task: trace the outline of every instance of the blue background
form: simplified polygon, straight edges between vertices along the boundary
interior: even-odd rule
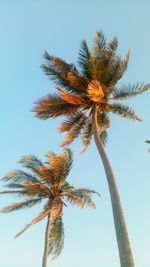
[[[61,152],[59,145],[64,137],[56,132],[61,119],[44,121],[37,120],[31,112],[34,100],[54,90],[54,85],[43,74],[40,66],[43,62],[42,54],[46,49],[50,54],[62,57],[69,62],[76,62],[81,39],[86,39],[91,47],[93,37],[96,30],[103,30],[109,40],[116,35],[119,41],[119,53],[125,55],[129,47],[131,51],[131,56],[128,70],[120,83],[137,82],[150,82],[150,1],[142,0],[123,1],[79,0],[74,1],[64,0],[60,1],[56,0],[28,0],[24,1],[6,0],[0,0],[0,116],[0,178],[8,171],[19,167],[18,161],[24,153],[32,153],[44,160],[44,154],[49,150]],[[109,132],[109,143],[107,147],[107,151],[115,173],[121,196],[136,264],[136,267],[149,267],[150,257],[149,249],[150,245],[150,155],[147,151],[148,145],[144,144],[145,139],[150,139],[150,91],[138,97],[132,99],[128,103],[132,105],[137,113],[144,119],[144,123],[134,122],[121,119],[117,117],[112,117],[112,127]],[[84,155],[79,154],[81,144],[79,140],[71,146],[74,152],[74,166],[68,180],[77,187],[87,186],[101,192],[101,199],[95,197],[97,209],[93,210],[70,207],[64,209],[65,239],[65,247],[60,257],[48,265],[52,267],[89,267],[93,266],[112,267],[119,267],[119,261],[109,195],[104,170],[94,143],[90,147]],[[42,259],[46,219],[39,223],[30,229],[17,239],[13,240],[15,233],[41,211],[41,206],[7,215],[0,214],[0,266],[7,267],[27,266],[40,267]],[[18,199],[7,196],[1,196],[0,207]]]

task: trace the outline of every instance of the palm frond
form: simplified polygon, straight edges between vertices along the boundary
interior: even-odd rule
[[[127,69],[130,57],[130,50],[128,50],[127,54],[124,60],[122,60],[122,76],[124,73]],[[122,77],[121,75],[120,79]]]
[[[78,95],[83,94],[81,93],[85,91],[84,87],[85,88],[86,81],[78,72],[74,64],[70,64],[66,63],[63,59],[56,57],[51,56],[46,52],[44,55],[44,56],[47,61],[47,63],[42,65],[43,71],[44,69],[45,74],[49,76],[51,80],[53,80],[56,84],[56,85],[60,86],[66,90],[67,91]]]
[[[20,163],[24,166],[22,167],[25,167],[30,170],[34,173],[38,175],[39,175],[39,171],[38,171],[40,166],[43,166],[43,164],[39,158],[34,155],[27,154],[23,156],[19,162]]]
[[[11,182],[12,184],[12,182],[17,183],[19,182],[20,183],[25,181],[30,182],[38,182],[38,179],[34,176],[26,172],[19,170],[13,170],[15,171],[11,171],[5,174],[5,176],[1,179],[7,182]]]
[[[117,83],[119,79],[121,79],[123,75],[127,69],[129,61],[130,56],[130,52],[129,50],[124,60],[121,56],[119,56],[115,55],[113,59],[112,60],[112,61],[110,60],[107,71],[106,72],[106,76],[107,86],[113,86]]]
[[[40,221],[47,216],[50,212],[50,208],[48,208],[46,209],[39,214],[33,221],[32,219],[32,222],[28,224],[19,232],[15,235],[15,239],[16,238],[22,234],[24,232],[30,227]]]
[[[62,215],[55,220],[51,222],[50,232],[49,237],[49,249],[48,254],[52,256],[52,259],[54,259],[59,256],[63,248],[64,244],[64,227],[62,219]]]
[[[73,105],[81,105],[86,104],[85,100],[80,95],[80,97],[70,93],[66,92],[62,90],[61,90],[59,94],[60,97],[67,102]]]
[[[99,195],[96,191],[85,188],[81,188],[79,189],[75,189],[70,192],[70,191],[66,193],[67,201],[68,199],[69,203],[77,205],[81,208],[82,208],[86,205],[90,207],[91,208],[95,208],[95,204],[92,200],[92,196],[93,194],[97,194]]]
[[[28,208],[30,208],[34,206],[35,205],[40,203],[42,199],[40,198],[35,198],[37,199],[25,200],[26,201],[11,204],[5,207],[0,210],[1,213],[8,213],[13,211],[17,211],[21,209]]]
[[[49,191],[50,189],[50,188],[54,186],[55,182],[55,175],[54,171],[50,166],[46,167],[47,166],[41,166],[40,168],[39,166],[39,170],[41,181],[42,179],[44,183],[48,188],[50,185]]]
[[[150,84],[139,83],[131,85],[133,84],[129,83],[128,85],[125,85],[117,87],[112,94],[113,98],[116,100],[121,100],[132,97],[136,96],[148,90],[150,90]]]
[[[142,123],[142,119],[138,117],[135,113],[133,109],[132,109],[128,106],[122,104],[116,103],[109,105],[109,110],[115,114],[116,114],[124,118],[135,120],[141,121]]]
[[[116,37],[114,37],[111,41],[107,43],[105,51],[105,53],[108,52],[110,52],[109,56],[110,56],[114,55],[117,49],[118,45],[118,41]]]
[[[81,112],[75,112],[75,113],[69,116],[68,119],[61,123],[61,124],[58,130],[60,132],[66,132],[71,130],[72,128],[73,127],[79,123],[79,122],[82,118],[83,116],[84,118],[84,114]]]
[[[86,194],[92,197],[94,194],[98,195],[100,198],[101,195],[96,191],[88,188],[82,187],[84,188],[80,188],[75,190],[78,194],[79,195],[82,197],[83,195],[83,198],[85,194]]]
[[[97,31],[99,32],[96,32],[93,43],[92,51],[92,55],[96,56],[97,57],[101,56],[106,46],[106,39],[104,33],[101,31]]]
[[[63,164],[62,159],[60,155],[55,155],[57,156],[53,156],[51,160],[51,164],[50,171],[51,169],[54,174],[53,183],[53,185],[56,186],[54,187],[59,186],[60,180],[64,179],[63,175],[62,177],[63,168]]]
[[[63,165],[61,177],[62,176],[65,180],[67,177],[68,176],[73,164],[73,155],[72,151],[68,148],[65,148],[62,153],[61,155],[60,153],[60,155],[62,162],[61,164]]]
[[[24,188],[25,186],[26,194],[28,195],[39,197],[50,197],[51,193],[52,194],[50,189],[47,187],[45,183],[44,184],[39,182],[38,183],[24,182],[23,181]]]
[[[124,61],[121,57],[116,55],[116,51],[118,44],[117,38],[113,38],[110,42],[106,43],[106,41],[105,36],[101,32],[99,37],[99,35],[97,35],[96,40],[94,43],[95,45],[93,49],[95,51],[90,59],[89,67],[92,78],[98,80],[103,86],[110,87],[112,86],[121,78],[127,67],[128,62],[129,58],[129,52],[127,55]]]
[[[106,146],[108,139],[108,135],[106,130],[102,130],[99,135],[100,138],[104,146],[105,144]]]
[[[8,188],[11,189],[17,189],[24,190],[25,189],[25,185],[24,185],[21,183],[16,183],[10,182],[12,183],[9,183],[3,186]]]
[[[16,194],[22,196],[26,196],[26,190],[4,190],[6,191],[1,191],[0,194],[3,194],[1,195],[6,194]]]
[[[45,162],[49,165],[50,168],[51,159],[55,156],[57,155],[53,152],[52,151],[48,151],[45,155],[48,161]]]
[[[91,79],[91,75],[89,71],[89,63],[91,55],[87,45],[87,43],[84,39],[81,43],[80,50],[79,49],[78,63],[80,67],[82,75],[86,77],[89,81]]]
[[[52,171],[53,175],[53,180],[51,182],[54,187],[56,187],[56,186],[61,188],[61,187],[64,183],[64,182],[68,175],[72,166],[73,160],[73,154],[71,150],[66,148],[65,148],[61,154],[57,155],[51,155],[50,166],[50,171]]]
[[[47,51],[45,51],[43,55],[43,56],[46,60],[50,64],[53,66],[55,66],[55,67],[58,71],[62,71],[66,73],[71,70],[72,70],[73,66],[73,64],[68,64],[64,59],[57,57],[56,57],[49,55]]]
[[[116,84],[118,80],[122,77],[123,73],[123,61],[121,57],[122,56],[119,56],[115,55],[109,62],[109,63],[105,71],[105,73],[104,80],[106,85],[108,86],[112,86]]]
[[[70,115],[77,111],[79,107],[78,105],[74,105],[70,104],[64,100],[59,96],[56,94],[52,95],[47,95],[47,96],[42,98],[37,101],[36,100],[36,104],[33,110],[33,112],[35,112],[37,117],[41,119],[55,118],[62,115]]]
[[[67,133],[63,142],[61,145],[62,147],[70,145],[74,140],[75,139],[79,136],[86,122],[87,119],[84,115],[84,117],[82,116],[78,122],[79,123],[75,123]]]
[[[83,145],[80,154],[81,152],[81,154],[85,152],[85,151],[88,147],[90,144],[92,137],[92,123],[90,119],[88,119],[83,128],[82,134],[81,135],[82,145]]]
[[[104,111],[99,111],[98,114],[97,120],[99,127],[101,130],[102,131],[108,129],[110,126],[110,120],[108,116],[108,113]]]

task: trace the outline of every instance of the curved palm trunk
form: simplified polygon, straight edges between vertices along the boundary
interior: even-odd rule
[[[49,245],[48,247],[49,241],[48,243],[49,238],[50,226],[50,215],[48,215],[48,219],[46,228],[45,237],[45,242],[44,251],[43,258],[42,267],[46,267],[47,265],[48,251]]]
[[[116,233],[119,252],[120,260],[121,267],[134,267],[134,263],[131,249],[126,226],[123,212],[120,200],[119,194],[115,180],[115,179],[111,166],[107,156],[103,145],[100,139],[98,134],[97,115],[97,106],[95,105],[94,107],[92,121],[93,130],[94,138],[96,145],[102,160],[104,167],[108,183],[110,193],[112,208],[115,227]]]

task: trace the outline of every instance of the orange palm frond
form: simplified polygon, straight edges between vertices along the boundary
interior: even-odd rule
[[[33,220],[32,221],[31,223],[27,225],[19,232],[15,235],[15,239],[16,238],[22,234],[24,232],[30,227],[40,221],[49,214],[50,214],[50,212],[51,208],[49,208],[43,211]]]
[[[71,104],[75,105],[86,104],[85,100],[81,97],[76,96],[66,92],[62,91],[59,93],[59,95],[61,98],[62,99],[66,101]]]
[[[72,70],[68,72],[67,75],[67,79],[72,87],[73,85],[74,87],[79,89],[84,92],[85,90],[85,88],[87,84],[87,82],[84,77],[82,77],[73,70]]]

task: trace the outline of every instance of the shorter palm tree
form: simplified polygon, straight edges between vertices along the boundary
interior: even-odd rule
[[[26,168],[31,171],[31,175],[30,173],[19,170],[8,172],[2,180],[6,181],[8,190],[1,192],[1,194],[17,194],[18,196],[25,197],[24,201],[11,204],[1,209],[1,213],[7,213],[19,210],[25,208],[30,208],[36,204],[40,204],[42,200],[46,200],[46,203],[41,213],[29,224],[24,227],[15,237],[17,237],[21,234],[31,226],[38,222],[47,217],[47,223],[45,235],[45,243],[42,267],[46,267],[48,255],[51,255],[53,259],[57,257],[62,250],[64,242],[64,229],[63,225],[62,216],[63,207],[67,206],[64,201],[67,200],[69,203],[78,205],[82,208],[86,205],[92,208],[95,208],[95,204],[92,200],[92,195],[98,193],[92,190],[86,188],[82,188],[76,189],[66,181],[69,173],[72,166],[73,159],[73,155],[70,149],[65,149],[61,154],[57,155],[49,151],[46,155],[47,160],[43,164],[35,155],[27,155],[23,156],[19,162]]]

